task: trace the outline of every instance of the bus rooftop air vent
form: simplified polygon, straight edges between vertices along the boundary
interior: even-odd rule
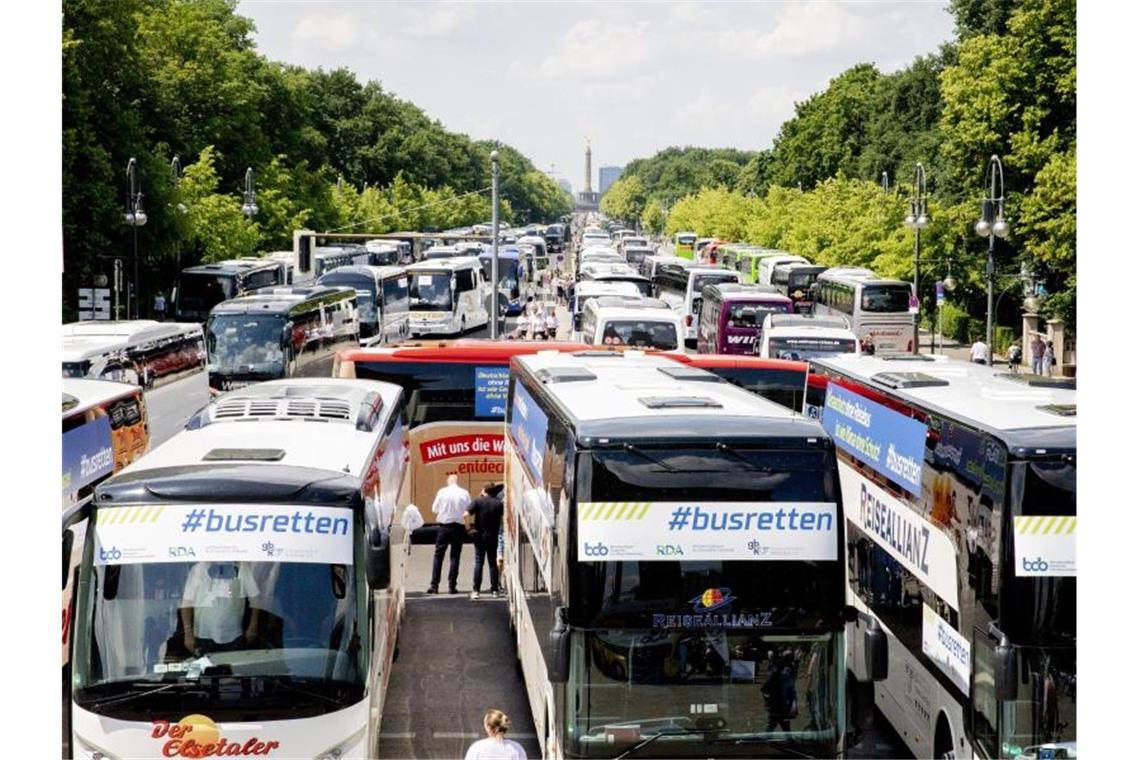
[[[571,367],[552,367],[542,369],[536,372],[538,379],[545,384],[553,384],[569,382],[597,380],[597,376],[588,370],[583,368]]]
[[[622,353],[621,352],[606,350],[584,350],[572,354],[571,356],[587,358],[598,358],[621,357]]]
[[[1031,387],[1038,388],[1052,388],[1072,390],[1076,390],[1076,378],[1064,377],[1049,377],[1041,376],[1025,373],[1003,373],[999,376],[1008,380],[1023,383]]]
[[[281,449],[269,449],[217,448],[209,451],[203,457],[203,461],[281,461],[285,456],[285,451]]]
[[[723,408],[722,404],[708,397],[686,396],[672,396],[668,397],[659,396],[655,397],[643,397],[639,399],[642,404],[651,409],[707,408]]]
[[[882,372],[874,375],[871,378],[880,384],[893,389],[903,389],[944,386],[950,385],[947,380],[919,372]]]
[[[677,366],[663,367],[658,367],[658,371],[675,380],[684,381],[711,382],[724,382],[723,378],[717,375],[699,368],[682,365]]]
[[[1075,417],[1077,412],[1075,404],[1049,404],[1036,407],[1040,410],[1044,412],[1064,417]]]
[[[936,361],[934,357],[923,354],[917,354],[906,352],[888,353],[876,354],[882,359],[888,361],[917,362],[932,362]]]
[[[211,422],[226,421],[246,421],[260,419],[303,419],[324,421],[339,420],[351,420],[350,405],[346,400],[322,398],[292,398],[244,396],[239,398],[223,399],[212,407]]]

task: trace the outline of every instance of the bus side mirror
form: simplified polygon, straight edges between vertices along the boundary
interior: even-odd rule
[[[566,619],[566,607],[555,607],[555,623],[549,634],[549,649],[547,662],[548,678],[551,683],[567,683],[569,674],[570,646],[570,631]]]
[[[383,531],[377,526],[372,526],[369,530],[365,561],[367,580],[370,589],[375,590],[386,589],[390,584],[391,569],[390,564],[390,537],[387,531]]]
[[[868,676],[871,681],[881,681],[886,679],[888,675],[888,646],[886,634],[880,626],[877,620],[872,619],[868,628],[864,633],[865,641],[865,650],[866,668]]]
[[[1017,658],[1016,649],[1010,645],[1008,638],[1003,636],[1000,644],[994,649],[994,685],[996,698],[999,702],[1008,701],[1016,699],[1018,690],[1017,675]]]
[[[74,543],[74,532],[70,529],[65,529],[62,538],[62,580],[61,589],[66,587],[69,577],[70,563],[70,559]]]

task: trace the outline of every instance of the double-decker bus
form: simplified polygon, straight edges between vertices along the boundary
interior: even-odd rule
[[[827,382],[821,421],[835,438],[847,518],[848,601],[881,624],[889,641],[890,678],[875,692],[875,703],[917,757],[1047,758],[1076,756],[1076,392],[1066,382],[1026,375],[1010,375],[970,363],[919,358],[857,356],[813,360],[814,377]],[[848,663],[860,663],[859,638],[851,638]]]
[[[201,411],[183,432],[95,489],[78,584],[72,655],[71,735],[76,757],[203,757],[240,756],[358,758],[374,756],[402,604],[406,540],[396,500],[405,470],[401,390],[389,383],[326,379],[276,380],[225,394]]]
[[[843,511],[832,443],[819,424],[702,372],[660,357],[629,353],[541,354],[512,360],[507,414],[506,587],[511,620],[535,726],[546,757],[691,757],[836,756],[844,752],[846,643],[845,566],[842,544]],[[872,674],[881,677],[885,639],[878,632]]]
[[[880,278],[868,269],[838,267],[823,271],[812,285],[814,300],[812,313],[825,316],[842,316],[848,320],[851,329],[859,338],[864,348],[870,352],[901,353],[914,351],[914,323],[916,316],[910,310],[910,299],[913,294],[913,284],[901,281]]]

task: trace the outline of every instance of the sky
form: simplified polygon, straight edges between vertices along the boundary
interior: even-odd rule
[[[944,0],[891,2],[850,1],[725,3],[427,3],[241,0],[237,11],[255,20],[257,47],[268,58],[313,68],[349,68],[361,81],[378,80],[385,90],[416,104],[448,128],[478,139],[499,139],[517,148],[553,177],[570,179],[576,193],[584,187],[584,141],[592,143],[594,190],[600,165],[621,165],[673,145],[769,149],[782,123],[793,116],[796,103],[825,88],[829,80],[856,63],[873,62],[883,73],[898,70],[953,38],[953,23]]]

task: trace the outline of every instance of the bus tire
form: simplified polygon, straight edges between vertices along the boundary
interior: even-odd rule
[[[942,760],[954,760],[955,756],[955,751],[949,723],[944,713],[940,713],[935,732],[933,757]]]

